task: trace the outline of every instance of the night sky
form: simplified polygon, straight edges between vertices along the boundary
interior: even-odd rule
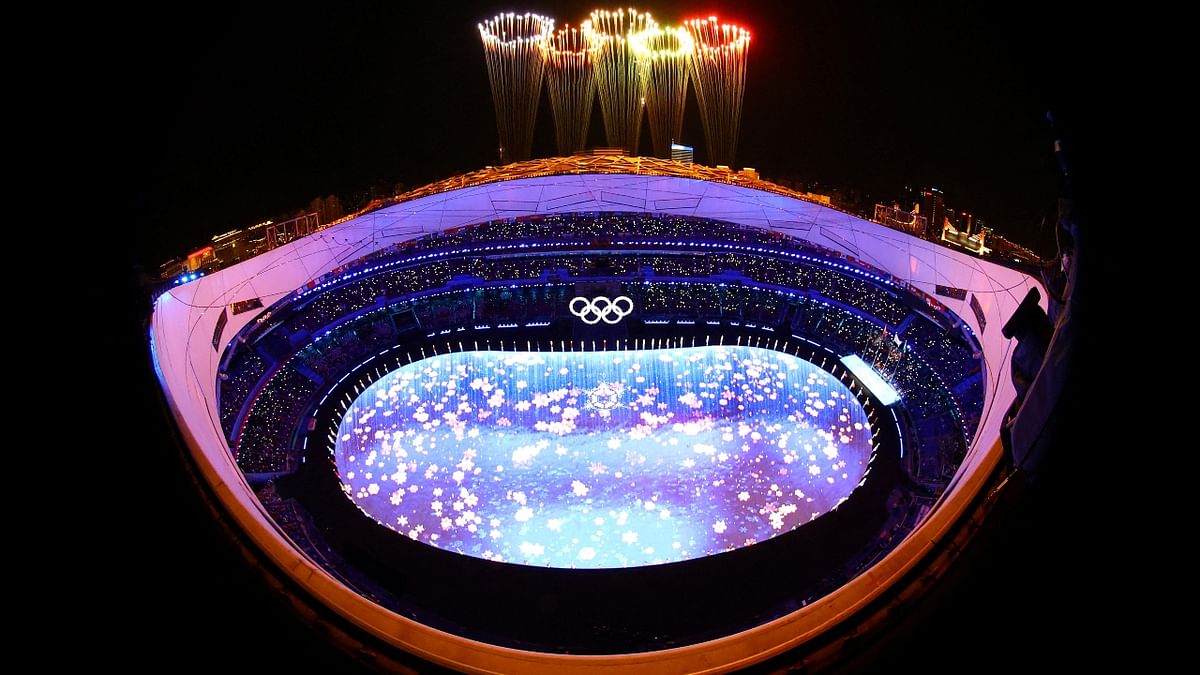
[[[145,173],[135,181],[133,215],[145,231],[132,252],[134,260],[148,267],[199,246],[215,234],[302,208],[316,195],[337,194],[350,203],[371,188],[417,185],[496,162],[498,140],[477,22],[502,10],[534,10],[576,25],[595,5],[581,2],[541,2],[524,8],[491,4],[331,3],[325,7],[205,7],[160,33],[139,35],[119,46],[129,61],[114,77],[130,105],[130,146]],[[1047,109],[1071,112],[1072,70],[1080,59],[1058,32],[1064,17],[1005,2],[982,10],[964,8],[880,9],[867,3],[776,3],[726,10],[719,3],[661,2],[646,7],[664,23],[712,13],[749,27],[753,34],[737,166],[754,166],[766,177],[785,177],[862,189],[881,198],[901,197],[905,187],[942,187],[949,205],[971,211],[1011,238],[1046,247],[1056,192]],[[552,119],[543,89],[533,156],[554,155]],[[683,136],[705,160],[704,140],[694,93],[690,91]],[[589,140],[603,146],[603,124],[596,105]],[[643,152],[649,152],[649,132],[643,125]]]
[[[537,11],[577,24],[595,5],[571,2],[512,5],[390,2],[240,7],[210,3],[151,12],[104,8],[123,30],[98,31],[104,59],[82,67],[95,75],[98,134],[112,144],[113,175],[119,227],[95,232],[115,246],[117,263],[151,272],[166,258],[193,250],[218,233],[301,208],[318,195],[336,194],[348,200],[374,186],[415,185],[495,163],[496,130],[477,22],[501,11]],[[864,188],[882,197],[899,197],[905,186],[937,185],[952,206],[973,211],[1003,233],[1046,250],[1058,191],[1046,110],[1054,109],[1070,129],[1083,130],[1081,93],[1091,86],[1078,19],[1035,3],[989,3],[987,8],[897,8],[857,2],[815,3],[689,3],[661,1],[645,7],[666,23],[714,13],[749,27],[753,34],[737,166],[755,166],[766,176]],[[235,664],[248,670],[344,670],[349,664],[295,617],[232,548],[196,495],[147,362],[144,323],[148,309],[129,272],[127,330],[99,332],[100,346],[121,337],[128,367],[118,377],[130,391],[105,421],[133,419],[125,452],[100,453],[103,516],[96,548],[117,580],[99,588],[101,650],[88,654],[94,664],[157,665],[180,663],[213,670]],[[1016,512],[991,541],[975,546],[949,583],[890,636],[877,663],[925,672],[962,672],[951,656],[983,657],[999,670],[1024,669],[1031,661],[1066,668],[1094,649],[1087,631],[1072,639],[1063,631],[1087,621],[1095,593],[1074,567],[1079,552],[1099,545],[1085,525],[1093,519],[1083,478],[1059,481],[1060,496]],[[704,142],[693,93],[689,95],[683,138],[704,159]],[[544,92],[533,155],[553,154],[553,128]],[[604,144],[598,108],[591,124],[591,142]]]

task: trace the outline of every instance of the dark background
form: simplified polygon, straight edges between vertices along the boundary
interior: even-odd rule
[[[475,23],[502,10],[538,11],[576,24],[593,5],[562,2],[519,6],[333,2],[328,7],[202,5],[128,17],[128,26],[106,38],[103,89],[113,112],[103,131],[121,165],[122,240],[115,259],[129,272],[128,317],[119,347],[129,357],[122,408],[136,419],[125,456],[110,459],[127,490],[109,491],[104,502],[114,513],[100,543],[115,557],[118,581],[103,588],[97,632],[105,637],[91,662],[135,666],[193,665],[201,669],[346,670],[350,665],[304,625],[243,564],[195,497],[148,366],[143,327],[147,308],[136,287],[138,271],[202,245],[211,235],[305,206],[313,197],[334,193],[349,201],[375,187],[412,186],[495,162],[494,116]],[[1008,237],[1047,248],[1058,188],[1045,112],[1052,108],[1093,155],[1096,136],[1084,134],[1091,109],[1083,105],[1093,75],[1080,18],[1055,7],[996,2],[983,9],[953,7],[881,8],[865,3],[662,3],[646,7],[665,22],[713,13],[746,24],[753,34],[737,166],[756,166],[766,177],[789,176],[898,197],[906,186],[938,185],[950,206],[969,209]],[[947,585],[855,668],[962,672],[961,656],[998,671],[1103,661],[1106,650],[1088,637],[1098,590],[1078,567],[1080,552],[1094,546],[1089,511],[1075,499],[1089,490],[1081,476],[1060,476],[1021,506],[1003,512]],[[543,99],[533,155],[554,153],[549,107]],[[704,141],[692,94],[683,135],[704,160]],[[603,145],[603,127],[597,109],[590,139]]]
[[[129,147],[146,173],[137,180],[138,218],[147,231],[131,252],[135,261],[152,265],[202,246],[212,235],[305,207],[313,197],[337,193],[350,206],[373,188],[410,187],[496,162],[497,135],[477,22],[509,6],[461,3],[329,3],[325,6],[199,7],[122,45],[130,62],[110,75],[131,101]],[[663,22],[716,13],[753,31],[737,166],[754,166],[767,177],[792,177],[829,186],[860,188],[882,198],[903,197],[905,187],[939,186],[949,205],[974,212],[1006,236],[1047,250],[1055,193],[1046,110],[1068,108],[1077,84],[1069,73],[1083,60],[1071,50],[1066,12],[1003,2],[979,10],[962,7],[880,8],[868,3],[690,3],[663,0],[650,9]],[[594,5],[581,2],[532,3],[528,8],[577,25]],[[556,155],[547,94],[543,92],[533,155]],[[694,92],[689,94],[683,139],[707,159]],[[597,104],[590,131],[591,143],[603,145],[603,127]],[[649,152],[649,130],[643,129],[643,152]]]

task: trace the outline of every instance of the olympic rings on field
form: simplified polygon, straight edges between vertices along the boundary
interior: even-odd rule
[[[569,311],[582,320],[585,324],[593,325],[603,321],[607,324],[614,325],[618,323],[633,311],[633,301],[625,296],[619,296],[613,299],[603,296],[597,296],[591,299],[578,295],[569,302]]]

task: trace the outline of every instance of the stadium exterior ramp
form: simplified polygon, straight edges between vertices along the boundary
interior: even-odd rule
[[[599,166],[591,158],[540,160],[460,176],[401,196],[399,202],[337,224],[246,261],[169,290],[156,300],[150,330],[152,358],[167,400],[198,471],[225,512],[274,566],[315,599],[378,639],[417,656],[456,669],[480,672],[558,673],[564,671],[685,672],[724,671],[754,663],[802,645],[834,629],[919,565],[965,514],[1003,456],[999,436],[1004,414],[1016,396],[1008,368],[1013,342],[1002,337],[1000,328],[1032,286],[1048,296],[1035,279],[1017,271],[934,244],[810,201],[783,188],[728,172],[641,158],[620,157]],[[716,219],[772,230],[824,246],[885,271],[933,297],[936,284],[969,291],[963,300],[938,295],[936,299],[963,319],[981,342],[987,377],[984,415],[973,442],[950,488],[918,528],[879,563],[828,595],[788,615],[737,634],[689,646],[639,654],[593,656],[538,653],[494,646],[441,632],[384,609],[343,586],[292,544],[262,508],[235,462],[221,430],[216,397],[217,371],[227,344],[258,312],[229,315],[231,303],[259,297],[265,307],[323,275],[374,251],[427,234],[489,220],[537,214],[616,211],[651,212]]]

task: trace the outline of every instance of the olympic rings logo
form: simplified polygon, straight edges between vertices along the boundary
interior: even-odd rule
[[[582,320],[585,324],[594,325],[601,321],[614,326],[633,311],[633,301],[625,296],[619,296],[613,299],[603,296],[597,296],[591,299],[578,295],[569,302],[569,309],[572,314]]]

